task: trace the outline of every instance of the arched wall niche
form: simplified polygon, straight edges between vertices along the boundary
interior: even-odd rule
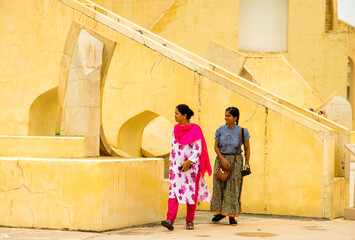
[[[118,135],[117,140],[117,144],[118,148],[125,152],[133,157],[161,157],[165,159],[170,153],[170,149],[171,133],[173,126],[168,120],[154,112],[147,110],[134,116],[125,122],[120,129]]]
[[[141,152],[144,157],[159,157],[164,159],[164,178],[169,178],[170,158],[171,144],[172,132],[174,125],[168,120],[162,116],[158,116],[149,122],[144,129],[142,137],[142,143]]]
[[[131,118],[123,124],[119,131],[117,142],[118,149],[119,148],[133,157],[142,157],[141,149],[142,143],[142,137],[144,129],[149,122],[155,118],[159,116],[159,115],[153,112],[147,110],[139,114],[138,114]]]
[[[37,97],[30,107],[29,120],[29,136],[55,136],[57,112],[59,104],[58,103],[58,87],[55,87]]]

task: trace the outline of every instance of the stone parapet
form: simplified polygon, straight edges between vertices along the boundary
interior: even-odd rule
[[[0,219],[0,225],[4,226],[19,227],[48,228],[79,230],[102,231],[158,221],[164,218],[166,213],[168,192],[169,186],[168,181],[163,181],[163,173],[164,163],[162,159],[153,158],[137,159],[85,158],[78,159],[68,158],[63,159],[49,158],[28,158],[0,157]]]
[[[19,157],[34,157],[43,158],[47,157],[64,158],[69,157],[74,158],[85,157],[85,137],[67,137],[33,136],[0,136],[0,156]]]

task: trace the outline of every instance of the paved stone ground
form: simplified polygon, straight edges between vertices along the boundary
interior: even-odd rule
[[[197,239],[218,239],[222,240],[235,239],[247,239],[251,240],[264,239],[276,240],[285,239],[291,239],[300,240],[307,239],[355,240],[355,221],[345,220],[343,218],[337,219],[331,221],[319,219],[292,217],[273,216],[263,215],[243,214],[239,217],[237,226],[232,226],[228,224],[228,219],[224,219],[219,223],[212,223],[210,219],[214,216],[210,212],[204,211],[197,211],[195,221],[195,230],[185,230],[185,219],[177,219],[174,231],[169,231],[161,226],[159,222],[100,233],[72,231],[45,230],[33,229],[7,228],[0,228],[0,240],[11,240],[97,240],[132,239],[143,240],[152,239],[163,240],[184,239],[182,240]]]

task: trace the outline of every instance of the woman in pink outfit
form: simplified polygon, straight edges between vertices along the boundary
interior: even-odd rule
[[[189,122],[190,118],[194,115],[193,111],[185,104],[179,104],[175,110],[175,120],[178,124],[174,126],[172,137],[170,158],[171,162],[169,173],[170,182],[167,219],[161,222],[162,225],[170,230],[174,229],[174,222],[177,214],[179,203],[186,203],[187,207],[186,225],[186,229],[190,230],[194,229],[194,221],[196,206],[198,200],[202,201],[211,202],[211,195],[203,178],[206,170],[210,176],[212,173],[205,140],[201,128],[196,124]]]

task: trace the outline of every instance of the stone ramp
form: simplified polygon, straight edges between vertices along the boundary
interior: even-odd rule
[[[205,57],[207,60],[212,62],[220,67],[221,67],[237,75],[241,75],[242,72],[246,61],[248,56],[239,52],[222,45],[222,44],[212,41],[209,45],[205,55]]]
[[[175,56],[174,60],[199,73],[208,74],[212,72],[218,75],[223,75],[224,78],[232,80],[238,84],[246,87],[256,93],[266,98],[274,101],[313,120],[337,130],[341,132],[347,132],[347,129],[325,118],[320,118],[317,114],[311,113],[308,109],[294,103],[254,83],[242,78],[235,73],[224,68],[181,47],[128,20],[112,12],[89,0],[82,0],[78,1],[68,0],[58,0],[78,10],[86,10],[82,12],[91,18],[93,18],[98,21],[102,21],[103,24],[120,32],[130,38],[141,43],[154,50],[166,56],[171,57],[170,51],[167,51],[168,49],[174,52],[173,56]],[[137,34],[130,33],[127,28],[133,30],[141,36],[136,36]],[[182,57],[183,56],[193,61],[185,61]],[[149,40],[151,40],[156,44],[152,44]],[[205,70],[200,69],[201,66]],[[307,84],[306,88],[310,88]],[[79,2],[84,5],[78,4]]]
[[[235,74],[243,77],[247,77],[246,72],[253,77],[249,80],[256,83],[265,89],[297,105],[308,109],[310,107],[314,108],[323,102],[322,100],[318,95],[282,55],[270,54],[264,54],[260,53],[257,55],[254,54],[246,55],[215,42],[211,42],[206,52],[206,59],[227,70]]]

